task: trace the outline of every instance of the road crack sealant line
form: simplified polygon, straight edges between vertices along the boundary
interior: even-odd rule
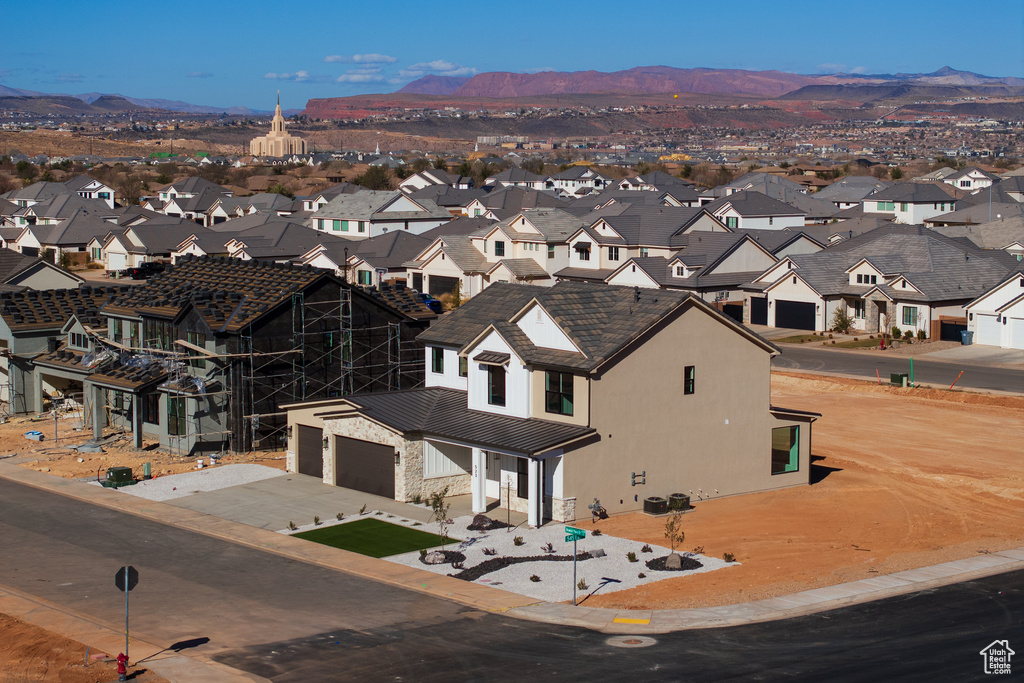
[[[1005,561],[974,569],[955,569],[944,576],[915,579],[910,575],[944,565],[933,565],[847,583],[832,585],[759,601],[714,607],[661,610],[637,610],[591,607],[574,607],[565,604],[533,601],[496,607],[474,597],[471,593],[487,593],[508,603],[523,596],[491,587],[460,581],[459,590],[450,590],[448,585],[431,587],[431,583],[459,580],[407,567],[424,578],[404,579],[386,576],[395,566],[390,562],[324,546],[291,550],[285,547],[287,536],[275,543],[246,536],[278,533],[173,506],[176,515],[161,516],[150,501],[133,509],[134,498],[105,489],[101,489],[0,462],[0,478],[41,490],[120,512],[327,569],[453,601],[486,612],[495,612],[524,620],[573,625],[607,633],[663,633],[701,628],[723,627],[780,620],[927,590],[957,583],[1024,569],[1024,548],[1011,549],[949,562],[945,565],[969,563],[983,557],[997,557]],[[660,617],[678,619],[683,623],[668,625],[615,624],[616,616],[630,613],[652,613],[652,622]],[[902,585],[862,590],[858,587],[852,594],[829,598],[811,594],[823,592],[849,590],[854,584],[879,578],[902,581]],[[215,526],[230,526],[235,534],[204,528],[199,519],[217,520]],[[319,552],[349,561],[353,567],[336,561],[310,556],[308,551]],[[798,605],[798,596],[811,599],[808,604]],[[722,615],[723,611],[743,612],[738,616]],[[386,570],[375,574],[368,569]],[[533,613],[543,609],[545,614]]]

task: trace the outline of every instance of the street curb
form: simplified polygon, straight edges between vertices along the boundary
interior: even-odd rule
[[[151,501],[0,462],[0,478],[92,504],[335,571],[448,600],[477,609],[526,620],[581,627],[611,634],[659,634],[673,631],[746,625],[797,617],[1024,569],[1024,548],[1011,549],[851,582],[818,588],[759,601],[715,607],[662,610],[636,610],[592,608],[539,601],[529,597],[318,544],[163,503]]]

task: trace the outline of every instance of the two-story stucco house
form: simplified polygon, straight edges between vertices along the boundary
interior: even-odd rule
[[[770,401],[770,358],[779,352],[774,346],[688,293],[561,281],[552,288],[495,284],[419,336],[426,346],[424,388],[286,406],[289,426],[288,470],[320,474],[324,482],[408,501],[447,488],[454,494],[472,494],[472,510],[483,513],[492,502],[525,512],[532,527],[546,520],[573,521],[596,498],[612,513],[639,510],[645,497],[691,491],[730,495],[808,484],[811,426],[817,414],[775,408]],[[644,471],[646,484],[636,487],[633,475]]]

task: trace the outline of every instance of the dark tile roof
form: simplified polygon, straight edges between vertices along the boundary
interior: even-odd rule
[[[399,284],[382,283],[378,289],[362,288],[368,295],[381,299],[390,306],[417,320],[430,320],[436,318],[437,314],[428,307],[416,291]]]
[[[703,207],[709,214],[726,205],[730,205],[742,216],[785,216],[804,215],[808,212],[788,203],[783,202],[756,191],[741,191],[718,199]]]
[[[73,314],[84,324],[101,325],[99,313],[100,307],[128,291],[128,287],[100,287],[84,286],[77,289],[69,289],[36,291],[32,290],[14,293],[0,293],[0,314],[12,331],[42,329],[60,329]]]
[[[403,433],[457,439],[486,447],[506,449],[529,455],[536,454],[568,442],[584,438],[597,432],[591,428],[531,418],[523,419],[468,409],[466,392],[447,388],[426,388],[394,392],[374,393],[350,397],[344,402],[354,406],[367,418],[384,424]],[[327,409],[322,415],[329,420],[331,412]]]
[[[174,267],[149,279],[145,284],[133,287],[103,307],[104,312],[172,318],[192,304],[213,331],[232,332],[242,329],[320,278],[332,277],[323,271],[310,267],[222,257],[185,257]]]
[[[916,182],[912,183],[907,182],[897,184],[871,195],[864,200],[869,201],[889,201],[915,203],[950,202],[953,198],[950,192],[941,187],[944,183],[937,184]]]

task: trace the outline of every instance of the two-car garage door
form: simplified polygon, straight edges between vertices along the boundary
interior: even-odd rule
[[[816,305],[812,303],[786,300],[774,300],[776,312],[775,327],[815,331],[816,327]]]

